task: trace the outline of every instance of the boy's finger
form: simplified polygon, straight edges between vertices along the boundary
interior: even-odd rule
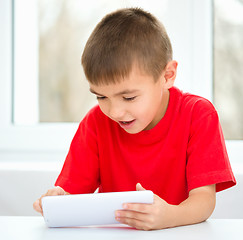
[[[52,196],[63,195],[70,194],[66,192],[62,188],[58,186],[59,187],[52,188],[54,189],[49,189],[46,194],[43,194],[40,199],[36,200],[33,204],[33,206],[34,210],[35,210],[43,215],[42,205],[42,201],[41,203],[43,197],[48,196]]]
[[[122,204],[124,205],[122,206],[124,210],[133,211],[139,212],[142,213],[150,213],[151,209],[151,204],[139,203],[124,203],[126,204]]]
[[[132,219],[136,219],[144,222],[147,220],[148,215],[145,213],[133,211],[121,210],[117,210],[115,214],[116,218],[118,221],[122,219],[128,218]]]
[[[137,183],[136,186],[136,190],[138,191],[142,191],[146,190],[145,187],[144,189],[140,183]]]
[[[43,214],[42,207],[41,209],[40,203],[40,199],[36,200],[33,204],[33,206],[34,210],[35,210],[40,213]]]

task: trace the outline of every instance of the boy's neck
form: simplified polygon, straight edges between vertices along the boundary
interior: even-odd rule
[[[156,116],[153,120],[144,130],[149,130],[156,126],[164,116],[166,113],[168,106],[170,97],[170,93],[169,89],[167,89],[163,91],[163,93],[160,108],[159,106],[158,112]]]

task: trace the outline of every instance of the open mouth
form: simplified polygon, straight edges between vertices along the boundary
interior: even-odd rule
[[[130,120],[132,121],[119,121],[123,124],[129,124],[135,120]]]
[[[119,121],[120,126],[124,128],[128,128],[132,126],[135,121],[135,118],[134,120],[128,121]]]

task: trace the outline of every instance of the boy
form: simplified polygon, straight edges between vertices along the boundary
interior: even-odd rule
[[[136,228],[145,230],[160,229],[201,222],[207,219],[213,211],[215,206],[215,192],[228,188],[236,184],[227,155],[224,140],[217,113],[211,103],[203,98],[183,92],[173,86],[176,76],[177,62],[172,59],[172,49],[170,41],[164,28],[154,16],[140,9],[132,8],[118,10],[108,15],[97,25],[86,44],[82,57],[83,68],[90,85],[90,91],[97,96],[99,106],[93,107],[81,122],[72,142],[62,170],[55,184],[55,188],[50,190],[43,196],[69,194],[92,193],[99,187],[99,192],[125,191],[146,189],[154,191],[154,204],[138,204],[124,203],[123,209],[117,211],[114,215],[118,221]],[[34,204],[34,209],[42,213],[41,201],[37,200]]]

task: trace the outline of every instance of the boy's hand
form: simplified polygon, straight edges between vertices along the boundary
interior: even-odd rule
[[[166,228],[170,226],[173,219],[172,214],[174,206],[169,204],[154,193],[154,200],[153,204],[130,203],[126,203],[122,206],[125,209],[116,211],[116,220],[121,223],[129,225],[137,229],[149,230]],[[146,190],[140,184],[136,184],[136,190],[139,191]]]
[[[33,203],[33,206],[34,210],[42,214],[43,216],[43,213],[41,199],[46,196],[51,196],[64,195],[68,194],[68,193],[64,191],[61,187],[57,186],[57,187],[48,190],[47,193],[42,195],[41,198],[40,198]]]
[[[124,203],[123,208],[125,209],[116,211],[116,220],[121,223],[129,225],[137,229],[149,230],[156,229],[161,229],[178,226],[198,223],[206,220],[212,213],[214,209],[216,200],[215,193],[215,185],[208,185],[203,187],[195,188],[189,192],[189,197],[178,205],[171,205],[169,204],[158,196],[154,194],[154,200],[153,204]],[[138,191],[145,190],[140,184],[137,184],[136,188]]]

